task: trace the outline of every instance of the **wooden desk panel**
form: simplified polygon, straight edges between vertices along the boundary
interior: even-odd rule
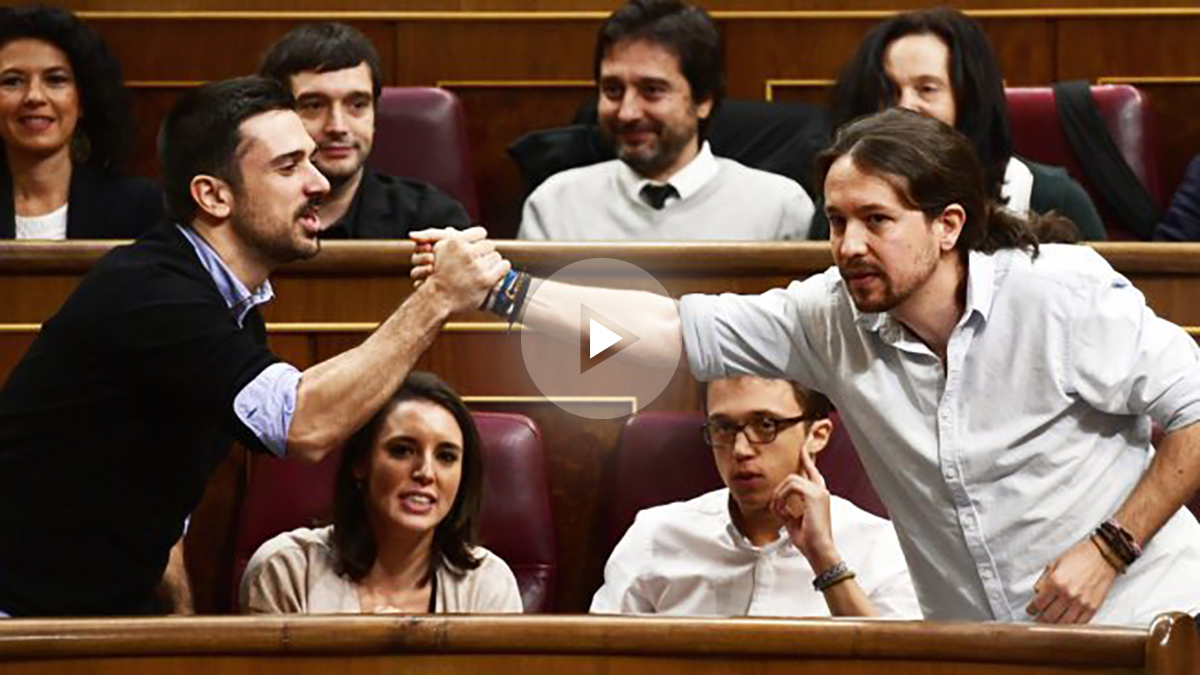
[[[346,673],[425,672],[474,674],[479,672],[620,673],[865,673],[870,672],[942,674],[1127,673],[1184,674],[1199,657],[1195,628],[1189,616],[1162,615],[1148,630],[1087,627],[1062,628],[991,624],[867,621],[554,617],[289,617],[143,620],[16,620],[0,622],[0,675],[94,673]]]
[[[828,243],[773,243],[705,242],[600,244],[503,241],[497,248],[516,264],[544,277],[571,263],[588,258],[615,258],[636,264],[655,275],[673,296],[696,292],[757,293],[826,270],[832,263]],[[263,313],[268,322],[380,322],[412,291],[409,278],[411,243],[398,241],[324,242],[322,253],[315,259],[289,265],[272,276],[277,298]],[[52,315],[95,260],[115,244],[111,242],[40,243],[0,241],[0,323],[39,323]],[[1200,244],[1100,243],[1092,246],[1143,291],[1155,312],[1181,325],[1200,326],[1200,257]],[[493,321],[487,314],[471,313],[454,320]],[[581,278],[578,282],[601,286],[613,280]]]

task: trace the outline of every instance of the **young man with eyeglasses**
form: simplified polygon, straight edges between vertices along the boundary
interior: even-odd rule
[[[734,616],[880,616],[921,618],[915,592],[891,524],[828,492],[814,459],[831,438],[830,403],[825,397],[787,381],[742,377],[714,381],[707,385],[707,421],[703,432],[726,487],[687,501],[654,507],[640,512],[606,564],[604,585],[593,598],[592,613],[617,613]]]

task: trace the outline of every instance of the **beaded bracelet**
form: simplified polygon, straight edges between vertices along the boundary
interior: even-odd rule
[[[850,569],[848,565],[845,561],[841,561],[832,567],[826,570],[816,577],[813,583],[813,588],[818,592],[823,592],[838,584],[856,577],[856,573]]]

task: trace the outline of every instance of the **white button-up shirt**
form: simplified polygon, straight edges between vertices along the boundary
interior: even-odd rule
[[[1043,568],[1109,518],[1130,494],[1151,459],[1151,420],[1170,433],[1200,420],[1200,350],[1184,331],[1152,314],[1140,292],[1088,247],[1046,245],[1036,262],[1019,250],[969,254],[966,307],[949,340],[945,367],[930,349],[890,315],[858,313],[836,269],[758,296],[685,296],[680,307],[685,341],[693,373],[705,380],[744,374],[790,378],[828,395],[839,408],[869,476],[893,519],[927,619],[1029,620],[1024,611]],[[1183,508],[1164,525],[1126,575],[1119,576],[1093,622],[1144,626],[1163,610],[1200,611],[1200,524]]]
[[[812,588],[816,573],[782,528],[776,540],[762,547],[754,546],[733,524],[729,509],[729,490],[720,489],[693,499],[643,510],[614,550],[605,568],[605,583],[595,595],[590,610],[594,613],[662,614],[692,616],[830,617],[830,612],[822,594]],[[856,573],[856,579],[882,616],[921,619],[915,593],[895,534],[889,522],[862,510],[846,500],[833,496],[830,503],[834,540],[842,557]]]

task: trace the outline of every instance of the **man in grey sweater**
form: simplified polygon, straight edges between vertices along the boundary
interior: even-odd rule
[[[715,157],[702,133],[719,101],[723,84],[720,41],[714,24],[703,10],[676,0],[631,0],[604,21],[595,49],[595,73],[599,84],[598,115],[602,132],[614,145],[619,159],[561,172],[546,180],[526,201],[519,237],[525,239],[655,240],[708,239],[772,240],[806,238],[814,210],[812,201],[799,184],[786,177],[753,169],[730,159]]]

